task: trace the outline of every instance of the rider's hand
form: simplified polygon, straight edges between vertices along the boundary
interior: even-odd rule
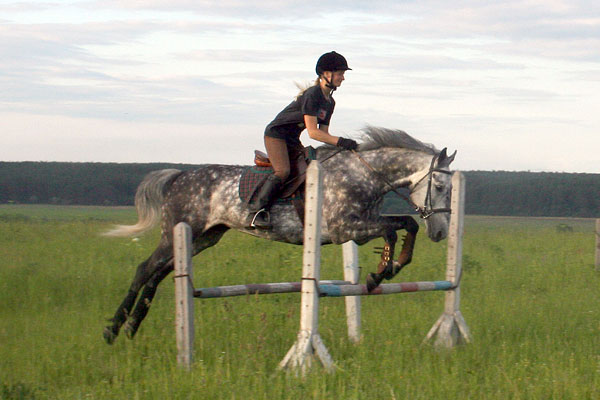
[[[346,138],[342,137],[339,137],[337,144],[337,146],[342,148],[346,150],[355,150],[359,147],[358,146],[357,142],[351,139]]]

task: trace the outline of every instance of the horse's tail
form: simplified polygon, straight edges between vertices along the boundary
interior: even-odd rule
[[[165,169],[154,171],[147,174],[137,189],[135,197],[135,204],[138,216],[138,222],[134,225],[117,225],[111,230],[103,234],[106,236],[115,236],[122,237],[139,235],[152,228],[159,220],[161,216],[161,208],[164,196],[165,190],[182,171],[175,169]]]

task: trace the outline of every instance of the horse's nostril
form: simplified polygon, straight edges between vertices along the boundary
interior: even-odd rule
[[[442,238],[442,232],[440,231],[438,231],[435,238],[437,240],[435,241],[440,241]]]

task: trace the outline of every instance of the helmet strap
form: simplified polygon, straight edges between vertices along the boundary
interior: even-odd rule
[[[332,92],[336,90],[337,89],[325,75],[324,73],[321,75],[323,79],[324,79],[326,83],[326,87],[330,89],[331,91]],[[333,72],[332,75],[333,77]]]

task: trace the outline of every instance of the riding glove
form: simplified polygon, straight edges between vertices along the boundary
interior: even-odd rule
[[[342,137],[339,137],[337,144],[338,147],[341,147],[346,150],[356,150],[358,146],[357,142],[351,139],[346,138]]]

